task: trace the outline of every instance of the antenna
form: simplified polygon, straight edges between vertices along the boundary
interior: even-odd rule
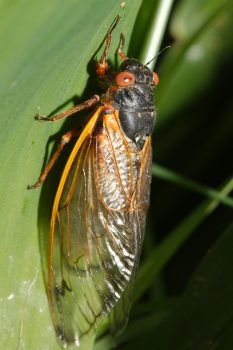
[[[150,61],[145,64],[147,66],[155,59],[163,52],[167,49],[172,47],[169,45],[165,47],[158,52]]]

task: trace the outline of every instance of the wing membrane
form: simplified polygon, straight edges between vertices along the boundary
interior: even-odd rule
[[[134,205],[138,209],[134,211],[132,229],[137,238],[137,253],[135,256],[134,267],[131,274],[130,280],[125,289],[120,299],[109,315],[110,323],[110,328],[113,335],[115,337],[122,332],[128,323],[129,313],[132,303],[133,291],[136,273],[139,262],[141,250],[142,243],[144,234],[145,226],[146,213],[150,194],[151,172],[151,145],[149,139],[142,152],[141,157],[142,161],[141,162],[140,172],[137,183],[136,189],[133,200],[134,200]]]
[[[94,131],[87,134],[71,163],[67,172],[67,176],[61,181],[62,185],[55,200],[51,230],[51,257],[49,289],[50,306],[56,330],[63,343],[79,342],[80,338],[91,332],[94,334],[105,314],[109,313],[120,299],[129,282],[133,277],[140,253],[144,230],[145,216],[149,202],[149,192],[148,188],[150,181],[149,175],[150,163],[150,139],[146,144],[141,154],[131,149],[119,128],[117,111],[113,115],[104,115],[101,124],[96,127]]]

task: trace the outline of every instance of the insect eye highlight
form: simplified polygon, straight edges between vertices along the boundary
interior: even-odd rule
[[[133,85],[135,81],[135,77],[133,73],[126,71],[124,71],[117,74],[115,80],[117,85],[122,86],[128,86]]]
[[[155,72],[153,72],[153,81],[155,85],[158,85],[159,83],[159,77],[157,73]]]

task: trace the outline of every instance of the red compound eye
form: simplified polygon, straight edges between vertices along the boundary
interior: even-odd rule
[[[120,86],[129,86],[133,84],[134,84],[135,80],[134,74],[130,72],[126,71],[125,71],[118,73],[116,76],[116,84]]]
[[[159,77],[157,73],[155,72],[153,72],[153,81],[155,85],[158,85],[159,83]]]

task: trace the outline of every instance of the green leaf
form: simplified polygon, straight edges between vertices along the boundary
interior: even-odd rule
[[[122,15],[122,20],[114,33],[111,54],[112,58],[118,45],[120,31],[124,32],[126,37],[126,51],[141,0],[129,1],[123,8],[120,1],[87,0],[83,1],[72,0],[36,1],[23,0],[9,1],[5,0],[0,3],[0,36],[2,44],[0,70],[1,127],[0,131],[1,145],[1,160],[0,198],[1,204],[0,287],[1,312],[0,317],[1,328],[0,332],[1,348],[8,349],[59,349],[50,317],[43,277],[47,276],[47,246],[49,231],[49,219],[57,175],[47,183],[42,191],[27,191],[27,185],[35,182],[42,168],[48,137],[58,131],[60,136],[71,125],[66,123],[61,132],[62,122],[52,123],[39,123],[32,119],[40,107],[41,114],[49,114],[63,104],[63,109],[71,105],[70,99],[75,95],[83,96],[88,80],[88,70],[93,64],[93,56],[103,40],[109,26],[117,14]],[[91,348],[91,339],[90,344],[86,344],[84,348]],[[95,81],[94,75],[91,81]]]
[[[58,140],[63,133],[73,127],[77,120],[47,124],[34,121],[33,116],[39,111],[45,115],[70,107],[75,96],[82,100],[97,92],[93,74],[93,59],[114,17],[118,14],[123,18],[113,36],[110,58],[114,63],[114,54],[118,45],[120,31],[126,35],[126,52],[129,45],[133,57],[141,57],[148,27],[153,21],[158,1],[142,0],[98,0],[41,1],[17,0],[13,1],[1,0],[0,5],[0,39],[2,43],[0,70],[1,128],[0,181],[1,229],[0,262],[1,344],[3,349],[59,349],[49,314],[46,293],[46,286],[49,221],[54,194],[66,156],[60,161],[41,191],[26,191],[27,185],[34,183],[51,152],[54,139]],[[153,286],[147,294],[148,303],[141,305],[141,313],[132,315],[139,317],[125,332],[123,340],[129,340],[134,348],[144,348],[147,340],[150,348],[157,341],[155,348],[166,350],[167,341],[170,349],[181,350],[184,343],[187,349],[192,349],[190,343],[197,340],[196,333],[191,329],[193,324],[200,334],[198,346],[194,349],[201,349],[203,339],[212,338],[205,349],[232,349],[232,324],[226,322],[231,312],[231,299],[227,293],[228,287],[232,296],[232,288],[228,283],[232,275],[230,251],[232,244],[230,237],[222,246],[220,264],[223,279],[216,273],[213,264],[205,271],[209,283],[206,294],[200,293],[200,299],[194,299],[189,288],[185,294],[178,297],[176,302],[169,306],[162,271],[173,256],[172,263],[176,262],[176,253],[205,220],[205,234],[201,236],[200,246],[205,245],[205,238],[208,233],[215,237],[220,226],[223,232],[228,223],[230,209],[223,206],[214,211],[220,201],[231,204],[232,199],[226,196],[232,190],[231,169],[232,100],[229,87],[223,84],[228,78],[232,83],[232,32],[233,14],[231,1],[226,0],[180,0],[173,5],[169,35],[165,45],[174,40],[172,47],[159,57],[159,70],[161,81],[155,93],[158,112],[158,123],[155,129],[155,156],[166,168],[156,168],[157,175],[166,180],[166,186],[157,179],[153,181],[150,225],[147,230],[146,236],[149,243],[136,286],[135,299],[139,298],[149,287]],[[177,186],[176,197],[170,190],[169,181],[213,198],[200,204],[194,203],[188,191],[185,199]],[[205,316],[216,310],[216,317],[210,317],[204,326],[211,326],[200,330],[197,318],[201,315],[199,306],[205,308]],[[111,337],[104,337],[95,344],[98,349],[110,349],[114,346]],[[187,323],[187,338],[179,331],[186,327],[186,319],[181,317],[187,314],[196,316],[195,323]],[[228,181],[226,193],[212,191],[212,187],[218,187],[219,183]],[[154,281],[158,282],[158,274],[163,284],[159,298],[154,291],[160,289]],[[93,338],[81,347],[87,349],[92,348]],[[164,239],[154,248],[157,236]],[[159,308],[161,296],[167,306]],[[216,298],[211,294],[215,287],[219,294]],[[210,185],[203,187],[191,178]],[[182,266],[188,265],[189,261],[182,258]],[[179,325],[177,342],[175,328],[175,324]],[[214,336],[213,327],[220,332]],[[169,344],[169,335],[174,342]],[[216,90],[210,94],[211,88]]]
[[[177,8],[171,24],[171,35],[175,41],[172,45],[171,49],[167,51],[166,59],[163,63],[159,70],[162,77],[157,94],[157,106],[162,117],[160,123],[166,123],[169,118],[173,118],[180,110],[209,87],[212,82],[220,63],[228,60],[232,55],[233,21],[232,23],[233,10],[231,2],[226,0],[216,0],[214,1],[197,1],[193,2],[189,1],[181,1],[179,7]]]
[[[158,324],[151,322],[152,319],[156,317],[156,313],[151,312],[151,316],[138,321],[138,331],[128,337],[125,334],[124,343],[130,338],[131,342],[121,346],[121,349],[140,349],[142,346],[146,348],[154,348],[166,350],[175,349],[205,350],[210,349],[228,350],[232,348],[233,344],[233,304],[232,300],[233,286],[232,280],[233,268],[233,257],[232,253],[233,237],[233,224],[231,224],[209,251],[193,275],[185,291],[176,304],[175,307],[171,307],[166,317],[162,317],[158,308]]]
[[[221,203],[223,203],[228,206],[232,208],[233,208],[233,198],[229,197],[223,195],[219,192],[213,189],[199,183],[179,174],[175,173],[175,172],[168,169],[157,164],[153,164],[152,169],[152,174],[156,177],[183,187],[188,189],[196,193],[198,193],[211,198],[217,200]]]
[[[188,215],[185,218],[179,225],[172,230],[166,239],[159,244],[150,254],[148,258],[141,265],[138,275],[135,288],[134,299],[135,300],[139,299],[146,290],[153,282],[158,273],[163,269],[166,264],[177,251],[183,244],[192,234],[197,228],[216,208],[219,203],[215,200],[205,200],[192,212]],[[233,190],[233,179],[230,179],[223,187],[220,191],[221,195],[226,195]]]

